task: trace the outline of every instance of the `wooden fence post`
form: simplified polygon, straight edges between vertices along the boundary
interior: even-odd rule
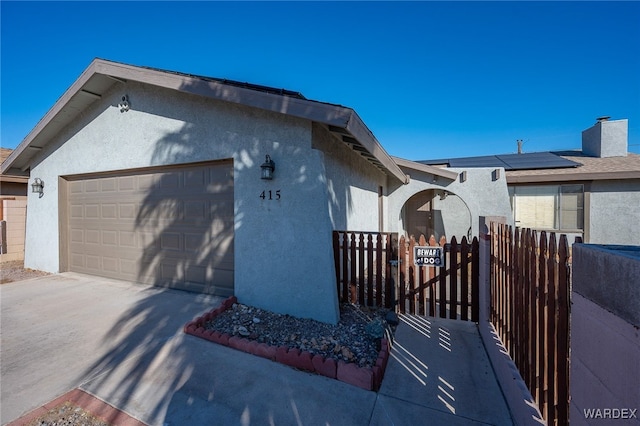
[[[407,264],[407,252],[406,241],[404,235],[400,237],[399,244],[399,263],[398,267],[399,271],[399,301],[398,299],[399,309],[400,313],[405,313],[406,307],[405,309],[406,297],[405,284]]]
[[[538,304],[538,377],[537,399],[540,411],[544,414],[546,410],[546,396],[545,394],[547,385],[546,364],[547,366],[546,351],[547,343],[545,338],[546,334],[546,309],[548,297],[547,291],[548,255],[548,246],[546,232],[542,231],[540,237],[539,274],[538,281],[539,285]]]
[[[468,275],[470,262],[469,261],[469,247],[468,242],[466,236],[462,237],[461,251],[460,249],[461,257],[461,269],[460,267],[461,275],[461,320],[469,320],[468,310],[469,312],[469,299],[468,294],[469,290]]]
[[[450,264],[449,269],[450,273],[449,278],[450,278],[449,283],[450,283],[449,288],[449,319],[457,319],[457,299],[458,295],[457,290],[458,282],[457,278],[458,264],[458,248],[457,241],[455,236],[451,237],[450,250]]]

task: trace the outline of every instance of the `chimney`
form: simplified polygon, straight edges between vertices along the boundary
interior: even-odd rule
[[[608,116],[598,117],[596,124],[582,132],[582,151],[584,155],[601,158],[612,157],[622,157],[627,156],[628,148],[628,119],[614,120],[610,120]]]
[[[517,152],[518,154],[522,154],[523,142],[522,140],[517,140]]]

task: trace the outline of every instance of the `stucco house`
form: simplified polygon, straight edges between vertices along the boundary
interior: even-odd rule
[[[24,176],[3,175],[0,175],[0,261],[22,260],[24,257],[24,250],[28,177]],[[12,150],[5,148],[0,148],[0,164],[11,154]]]
[[[30,176],[30,183],[43,182],[42,194],[29,193],[25,257],[26,267],[52,272],[71,271],[217,295],[235,294],[241,302],[283,313],[334,323],[339,317],[332,247],[332,230],[379,231],[444,234],[450,236],[477,235],[479,216],[510,216],[510,207],[505,178],[494,168],[444,169],[391,157],[352,108],[307,99],[293,91],[95,59],[3,163],[1,173]],[[272,179],[263,179],[262,168],[274,165]]]
[[[425,160],[419,162],[427,165],[443,167],[478,167],[500,166],[504,167],[512,208],[512,215],[515,225],[567,234],[572,242],[576,236],[582,237],[585,243],[601,244],[640,245],[640,234],[638,226],[640,217],[640,155],[628,151],[628,119],[612,120],[607,117],[600,117],[594,125],[582,132],[582,150],[510,154],[491,156]]]

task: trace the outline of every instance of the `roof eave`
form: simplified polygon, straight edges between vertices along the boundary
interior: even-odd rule
[[[397,157],[391,157],[399,166],[431,174],[432,175],[442,177],[451,180],[456,180],[458,177],[458,173],[452,171],[429,165],[427,165],[413,161],[404,159]]]
[[[0,182],[5,183],[12,183],[27,184],[28,182],[29,177],[27,176],[5,175],[1,175],[0,178]]]
[[[363,146],[387,171],[389,175],[395,178],[405,185],[409,182],[409,177],[403,172],[395,161],[386,151],[367,127],[355,111],[351,110],[351,116],[345,128],[351,135],[360,142]]]
[[[601,172],[579,173],[563,174],[527,175],[510,176],[507,172],[506,177],[507,184],[524,183],[538,183],[559,182],[582,181],[611,180],[621,180],[640,179],[640,171],[618,171],[614,172]]]

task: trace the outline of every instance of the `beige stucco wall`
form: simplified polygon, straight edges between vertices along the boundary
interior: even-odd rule
[[[0,256],[0,260],[4,261],[15,260],[20,260],[24,259],[25,236],[27,196],[17,196],[12,199],[2,200],[2,216],[5,228],[4,235],[6,239],[3,243],[3,248],[6,248],[6,252],[3,252]]]

